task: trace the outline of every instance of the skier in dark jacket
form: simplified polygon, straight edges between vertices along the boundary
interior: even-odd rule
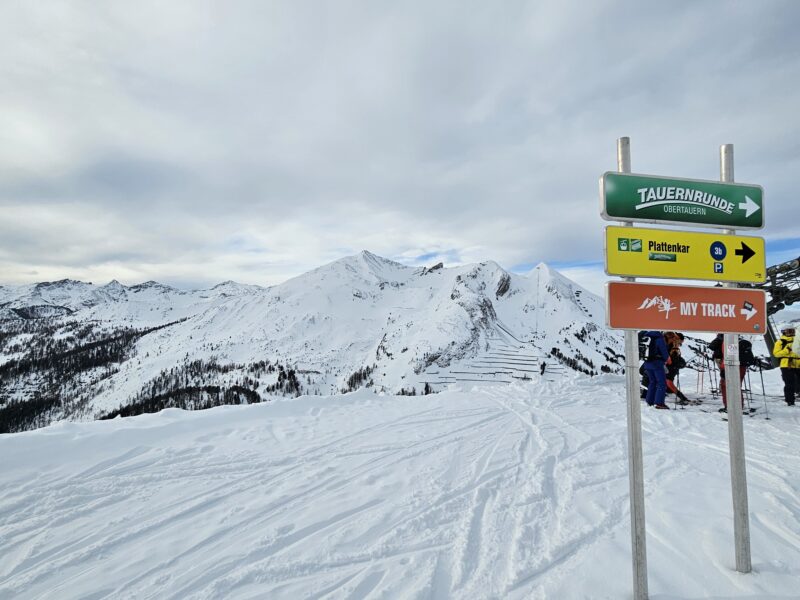
[[[665,402],[666,386],[666,379],[665,366],[669,359],[669,353],[662,332],[658,331],[649,331],[645,334],[649,339],[648,349],[644,364],[644,369],[648,379],[648,386],[646,398],[647,404],[658,409],[669,409]]]

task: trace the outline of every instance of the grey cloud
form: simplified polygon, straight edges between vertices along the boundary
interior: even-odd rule
[[[793,29],[800,11],[795,2],[749,3],[477,3],[345,4],[232,2],[212,9],[187,2],[67,8],[58,15],[44,5],[4,6],[0,29],[9,50],[0,60],[9,91],[0,101],[0,125],[10,138],[0,151],[0,208],[15,208],[4,224],[0,253],[6,260],[0,280],[26,280],[31,270],[122,268],[149,278],[269,283],[362,247],[400,258],[450,251],[450,260],[495,259],[505,265],[561,260],[592,261],[602,250],[602,222],[598,215],[597,178],[615,165],[614,142],[619,135],[631,135],[634,171],[711,179],[718,175],[718,144],[735,142],[737,179],[766,186],[768,237],[796,237],[794,189],[798,158],[796,106],[800,105],[800,43]],[[82,207],[77,221],[68,210],[76,203]],[[225,243],[234,238],[247,241],[240,247]]]
[[[80,190],[94,191],[99,195],[111,195],[111,197],[144,197],[163,194],[166,190],[174,189],[187,182],[188,177],[180,167],[151,159],[134,158],[109,154],[91,164],[77,174],[75,185]]]

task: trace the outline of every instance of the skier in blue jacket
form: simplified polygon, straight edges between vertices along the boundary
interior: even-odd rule
[[[666,371],[665,366],[671,359],[662,332],[658,331],[648,331],[645,335],[650,339],[644,364],[644,368],[648,377],[648,385],[646,399],[648,405],[653,406],[657,409],[669,409],[665,402],[666,386]]]

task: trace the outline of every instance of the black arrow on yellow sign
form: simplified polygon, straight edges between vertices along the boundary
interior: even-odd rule
[[[746,262],[756,254],[754,250],[753,250],[743,242],[741,242],[741,248],[734,251],[735,255],[742,257],[742,264],[746,263]]]

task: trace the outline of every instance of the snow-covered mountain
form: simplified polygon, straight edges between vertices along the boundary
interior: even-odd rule
[[[492,261],[458,267],[411,268],[365,251],[330,263],[271,288],[225,282],[207,290],[183,291],[154,282],[127,287],[115,281],[103,286],[69,280],[0,289],[0,306],[3,336],[0,346],[0,399],[7,404],[44,397],[58,398],[36,425],[60,418],[93,418],[130,404],[153,402],[191,407],[297,393],[328,394],[365,386],[392,393],[436,392],[452,385],[501,384],[538,375],[544,361],[546,377],[569,372],[593,374],[618,371],[622,363],[621,336],[605,329],[603,301],[542,263],[525,276],[509,273]],[[234,388],[234,397],[220,398]],[[111,339],[112,351],[102,350]],[[38,348],[34,361],[31,348]]]
[[[209,303],[228,294],[231,288],[242,294],[250,288],[263,289],[256,286],[245,286],[228,282],[207,290],[187,292],[153,281],[127,287],[115,280],[105,285],[97,286],[89,283],[66,279],[60,281],[38,283],[24,286],[0,288],[0,318],[8,319],[74,315],[81,320],[124,322],[137,326],[150,326],[164,323],[164,317],[182,318],[197,314]]]

